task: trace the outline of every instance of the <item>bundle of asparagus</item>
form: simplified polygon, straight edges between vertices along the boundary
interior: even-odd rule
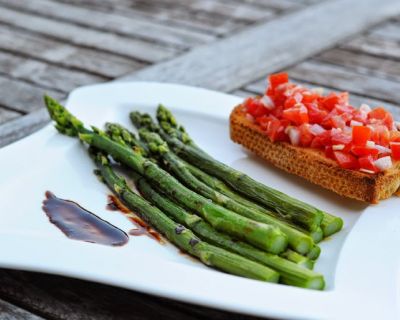
[[[89,150],[98,168],[98,174],[118,197],[173,243],[206,264],[232,274],[265,281],[282,283],[307,288],[324,289],[324,276],[311,270],[321,250],[316,244],[322,238],[340,230],[342,223],[340,219],[268,187],[213,159],[197,146],[166,108],[160,106],[157,112],[158,125],[149,115],[132,112],[130,117],[135,126],[139,128],[140,140],[129,130],[117,124],[107,123],[105,132],[93,127],[89,129],[55,100],[46,95],[45,103],[57,129],[64,134],[77,137],[90,146]],[[128,168],[141,196],[130,190],[123,178],[115,173],[108,160],[108,156]]]

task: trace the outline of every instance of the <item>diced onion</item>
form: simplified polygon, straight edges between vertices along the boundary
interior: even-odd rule
[[[386,156],[381,158],[380,158],[375,161],[374,160],[374,164],[379,170],[383,171],[388,169],[392,167],[392,161],[390,156]]]
[[[374,148],[378,149],[379,153],[379,154],[386,153],[391,153],[391,149],[388,148],[380,145],[375,145]]]
[[[260,100],[260,101],[264,107],[265,107],[270,110],[274,109],[275,107],[274,102],[266,95],[264,95]]]
[[[250,121],[250,122],[254,122],[255,120],[253,116],[251,114],[247,113],[246,114],[246,119]]]
[[[300,133],[298,129],[294,127],[290,127],[288,131],[288,135],[292,145],[298,145],[300,141]]]
[[[360,108],[359,109],[359,110],[368,114],[371,110],[370,106],[366,104],[361,104]]]
[[[369,139],[366,143],[366,147],[369,148],[374,148],[375,146],[375,142],[370,140]]]
[[[358,121],[352,120],[351,119],[350,126],[352,127],[357,126],[361,126],[364,124]]]
[[[318,124],[314,124],[310,126],[310,130],[312,134],[317,136],[317,135],[321,134],[326,131],[323,127]]]
[[[374,174],[375,172],[374,171],[362,168],[359,170],[359,171],[370,174]]]
[[[342,150],[346,147],[345,146],[344,144],[339,144],[337,145],[332,145],[332,149],[336,151],[341,150]]]

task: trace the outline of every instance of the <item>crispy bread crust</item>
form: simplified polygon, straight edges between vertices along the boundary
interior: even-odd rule
[[[246,117],[243,105],[238,105],[232,112],[230,116],[230,136],[233,141],[242,145],[264,159],[270,162],[276,166],[288,172],[302,177],[316,184],[333,191],[343,196],[371,203],[376,203],[380,200],[388,198],[397,192],[400,185],[400,162],[395,163],[394,167],[388,171],[375,174],[369,174],[358,171],[345,169],[341,168],[334,160],[327,158],[321,150],[294,146],[286,142],[271,142],[258,126]]]

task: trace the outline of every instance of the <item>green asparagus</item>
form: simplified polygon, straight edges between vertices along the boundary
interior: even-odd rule
[[[150,202],[157,206],[174,220],[184,225],[191,230],[203,240],[231,251],[268,266],[278,271],[281,276],[281,282],[288,284],[306,288],[323,289],[324,285],[324,281],[322,275],[303,268],[311,268],[313,264],[312,261],[290,250],[285,251],[282,255],[286,255],[288,260],[291,259],[295,260],[299,265],[275,255],[261,251],[243,242],[235,240],[230,237],[215,230],[201,218],[196,215],[189,213],[157,191],[142,177],[134,173],[132,174],[140,194]]]
[[[279,273],[270,268],[223,249],[209,244],[203,241],[194,234],[188,229],[169,218],[161,211],[130,190],[125,180],[116,174],[110,166],[107,159],[104,155],[98,154],[94,158],[99,169],[99,173],[111,190],[132,210],[140,214],[143,219],[147,221],[165,236],[173,243],[183,250],[198,258],[205,264],[229,273],[249,278],[271,282],[278,282],[279,278]]]
[[[98,149],[110,155],[116,160],[124,164],[155,183],[165,192],[172,196],[183,205],[188,207],[200,215],[212,225],[216,229],[227,233],[244,240],[262,249],[275,253],[279,253],[285,250],[287,243],[287,239],[279,232],[274,227],[248,219],[211,202],[211,201],[186,188],[168,173],[160,168],[153,162],[145,158],[138,152],[111,140],[103,133],[98,130],[91,131],[84,128],[83,124],[73,116],[63,107],[54,100],[48,97],[45,100],[48,110],[52,119],[57,122],[57,126],[61,132],[67,132],[71,135],[78,135],[81,140]]]
[[[185,162],[181,161],[175,154],[170,151],[165,141],[163,141],[159,135],[146,129],[141,129],[140,134],[141,138],[148,143],[149,150],[163,159],[167,167],[169,167],[175,176],[188,187],[200,194],[227,208],[239,214],[256,221],[272,225],[280,229],[288,238],[289,244],[293,249],[302,254],[307,253],[313,245],[313,241],[310,237],[294,228],[268,214],[264,214],[264,212],[252,207],[246,206],[228,197],[205,184],[192,175]]]

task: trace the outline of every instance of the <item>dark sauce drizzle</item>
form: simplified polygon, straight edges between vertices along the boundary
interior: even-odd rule
[[[126,217],[135,224],[136,228],[129,231],[129,235],[135,236],[139,236],[146,235],[160,243],[164,243],[164,240],[158,232],[152,228],[144,221],[136,215],[128,208],[114,195],[108,195],[108,202],[105,208],[111,211],[119,211],[126,215]]]
[[[43,202],[42,208],[48,217],[51,223],[58,227],[68,238],[93,243],[112,246],[121,246],[126,244],[129,240],[128,235],[123,231],[72,201],[58,198],[50,190],[45,193],[46,198]]]

